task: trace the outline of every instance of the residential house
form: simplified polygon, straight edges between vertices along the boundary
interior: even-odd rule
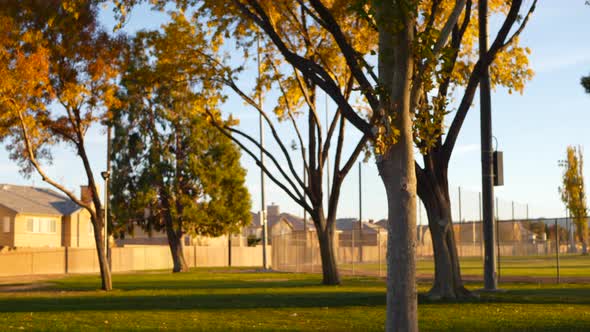
[[[296,234],[297,238],[303,240],[306,233],[308,238],[315,238],[315,228],[312,220],[308,216],[307,220],[289,213],[281,213],[279,206],[273,203],[267,207],[267,216],[268,244],[272,243],[273,237],[288,234]],[[252,223],[244,229],[244,234],[257,237],[255,238],[262,238],[262,228],[259,213],[252,213]]]
[[[358,219],[352,218],[342,218],[336,220],[336,229],[338,234],[339,246],[342,247],[358,246],[360,243],[363,246],[375,246],[379,243],[384,243],[387,238],[387,229],[379,224],[372,221],[364,221],[359,225]]]
[[[95,247],[94,235],[89,213],[67,197],[50,189],[27,186],[0,184],[0,247],[5,248],[64,247]],[[90,202],[90,192],[87,187],[81,187],[82,200]]]

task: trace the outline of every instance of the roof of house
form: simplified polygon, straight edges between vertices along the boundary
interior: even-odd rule
[[[26,213],[48,215],[56,215],[65,216],[70,215],[79,210],[79,206],[67,197],[49,189],[27,186],[23,186],[0,184],[0,205],[1,205],[17,213]]]
[[[346,231],[350,231],[353,229],[358,229],[358,219],[352,218],[341,218],[336,220],[336,226],[335,224],[337,230]],[[363,221],[362,224],[362,232],[375,233],[379,231],[385,231],[384,227],[376,223],[369,222]]]
[[[277,215],[268,215],[267,217],[268,227],[271,228],[276,224],[282,220],[284,220],[296,231],[300,231],[304,229],[305,224],[303,218],[287,213],[281,213]],[[260,227],[260,223],[259,214],[251,211],[252,221],[251,226]],[[316,229],[315,228],[312,220],[308,216],[307,225],[307,229],[310,230]]]

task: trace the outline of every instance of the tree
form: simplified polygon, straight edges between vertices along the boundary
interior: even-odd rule
[[[417,316],[415,279],[416,197],[416,168],[413,151],[415,135],[419,133],[414,126],[415,110],[420,101],[434,69],[439,67],[439,58],[445,56],[454,29],[466,7],[467,1],[433,1],[427,12],[422,11],[421,2],[406,0],[391,2],[380,1],[328,2],[318,0],[300,1],[228,1],[224,2],[203,0],[191,2],[180,2],[181,6],[196,4],[198,17],[216,28],[217,34],[234,38],[239,45],[248,45],[259,31],[272,43],[276,52],[304,78],[328,94],[337,105],[343,117],[366,136],[372,145],[379,171],[385,186],[388,200],[388,309],[386,326],[388,330],[417,330]],[[361,113],[344,95],[337,82],[337,78],[315,53],[304,47],[302,25],[326,32],[326,43],[336,46],[332,55],[348,67],[353,79],[353,91],[357,91],[368,106],[369,114]],[[482,69],[489,67],[498,51],[512,43],[524,26],[523,23],[511,37],[510,30],[519,17],[522,0],[511,1],[499,33],[485,57],[480,58],[473,67],[473,74],[469,78],[466,89],[475,91]],[[472,94],[462,100],[462,109],[447,132],[446,152],[441,156],[447,161],[472,99]],[[445,277],[458,275],[458,264],[451,265],[455,255],[450,248],[442,257],[447,261]],[[442,247],[454,248],[454,243],[449,243],[453,234],[446,231],[442,233]],[[440,138],[441,130],[423,131],[430,143]],[[363,35],[354,32],[360,21],[370,27]],[[418,30],[422,22],[435,28]],[[450,223],[442,224],[444,230],[450,229]],[[377,72],[371,64],[372,60],[377,62]]]
[[[181,52],[191,47],[204,45],[196,39],[205,37],[194,33],[187,21],[173,15],[173,23],[166,26],[163,32],[139,32],[133,43],[128,67],[122,83],[124,107],[115,111],[114,124],[116,134],[114,142],[113,209],[117,224],[124,229],[138,225],[147,231],[165,231],[174,263],[173,272],[186,272],[189,268],[184,257],[182,239],[185,234],[215,236],[235,232],[250,222],[250,196],[245,186],[245,170],[239,165],[240,154],[236,146],[213,126],[206,121],[205,109],[215,109],[222,96],[212,87],[197,81],[189,69],[195,70],[194,66],[187,66],[193,59],[186,62]]]
[[[564,164],[564,172],[562,178],[562,186],[559,187],[561,198],[574,221],[577,231],[579,239],[583,245],[583,254],[588,254],[588,237],[587,210],[583,172],[583,155],[580,147],[567,146],[567,158]]]
[[[341,189],[344,180],[359,156],[364,150],[368,140],[366,134],[355,141],[353,150],[347,156],[343,150],[346,143],[345,137],[347,120],[342,115],[339,107],[332,118],[323,123],[321,113],[317,106],[318,93],[315,83],[302,77],[293,69],[281,70],[282,63],[269,50],[269,41],[265,41],[259,51],[263,59],[260,69],[265,68],[252,97],[239,86],[233,75],[240,71],[219,63],[216,71],[221,74],[218,79],[233,91],[260,114],[266,125],[270,127],[273,139],[279,145],[284,162],[257,143],[255,138],[245,132],[230,125],[216,125],[226,136],[230,137],[252,157],[265,174],[291,198],[309,213],[316,229],[322,262],[322,283],[326,285],[338,285],[340,281],[334,249],[335,224]],[[338,77],[337,84],[345,99],[349,99],[352,93],[352,78],[349,70],[330,55],[333,49],[326,45],[322,48],[317,47],[326,41],[325,36],[318,35],[315,31],[302,24],[304,47],[326,65]],[[261,95],[263,89],[269,89],[275,86],[281,93],[274,111],[278,121],[274,120],[261,106],[260,98],[257,102],[255,97]],[[277,127],[277,122],[289,122],[297,138],[291,143],[292,150],[299,150],[304,174],[299,173],[294,167],[297,153],[290,152],[285,143],[285,136]],[[328,188],[324,188],[327,164],[334,138],[337,140],[333,157],[333,169],[327,171],[331,184]],[[256,149],[271,160],[271,165],[263,164],[260,158],[256,156]],[[302,116],[308,119],[303,125],[296,120]],[[327,198],[327,208],[324,208],[324,198]],[[301,109],[308,109],[306,115]],[[302,136],[307,131],[307,137]]]
[[[586,92],[590,94],[590,75],[581,78],[581,84],[584,88]]]
[[[65,194],[74,202],[89,212],[93,227],[97,253],[100,268],[103,290],[110,290],[112,286],[111,276],[105,253],[103,232],[104,216],[97,183],[88,156],[85,139],[88,129],[108,118],[108,109],[118,102],[115,96],[117,88],[116,83],[122,38],[113,38],[100,29],[96,20],[97,6],[88,3],[19,1],[9,1],[0,10],[3,24],[10,29],[3,30],[1,69],[4,78],[8,78],[2,83],[1,96],[2,120],[1,139],[6,143],[12,159],[19,163],[23,172],[28,175],[35,171],[49,184]],[[51,163],[51,148],[60,143],[71,146],[80,158],[92,196],[92,202],[84,202],[46,173],[45,163]]]

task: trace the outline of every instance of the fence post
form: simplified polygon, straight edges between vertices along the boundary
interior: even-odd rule
[[[299,252],[300,250],[300,240],[299,242],[296,236],[295,241],[296,243],[295,247],[296,251],[295,250],[296,256],[296,272],[300,272]]]
[[[555,227],[556,251],[556,264],[557,280],[557,284],[561,283],[560,282],[560,266],[559,247],[559,238],[558,223],[556,218],[555,221]]]
[[[194,263],[193,267],[196,268],[197,268],[197,248],[196,244],[194,244],[193,249],[193,259]]]
[[[458,232],[459,234],[459,257],[463,256],[463,250],[462,231],[462,201],[461,192],[461,188],[459,185],[458,190],[458,198],[459,218],[459,228]]]
[[[501,254],[500,239],[500,230],[499,223],[500,225],[499,214],[499,201],[497,196],[496,198],[496,206],[495,204],[496,210],[496,230],[497,250],[497,280],[500,281],[501,272],[500,261]]]
[[[379,269],[378,276],[381,277],[382,275],[382,268],[381,249],[381,232],[382,231],[378,230],[378,261]]]
[[[65,246],[64,251],[65,267],[65,274],[68,274],[69,267],[68,266],[68,261],[69,261],[68,257],[69,253],[68,250],[68,246]]]
[[[480,247],[480,256],[483,260],[484,253],[483,252],[483,243],[482,238],[483,240],[482,233],[483,226],[482,211],[482,193],[480,192],[478,192],[479,202],[479,220],[480,224],[479,231],[479,235],[480,241],[479,239]]]
[[[354,238],[354,224],[353,222],[351,231],[352,237],[352,242],[350,248],[350,260],[352,264],[352,275],[356,275],[354,273],[354,256],[355,252],[354,247],[355,247]]]

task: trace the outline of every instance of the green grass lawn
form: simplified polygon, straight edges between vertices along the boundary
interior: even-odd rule
[[[87,331],[167,330],[228,331],[297,331],[301,330],[344,331],[382,331],[385,314],[385,285],[382,279],[370,278],[345,278],[341,287],[320,286],[320,276],[310,274],[258,273],[237,269],[232,272],[225,270],[200,270],[178,275],[160,272],[114,275],[115,290],[108,293],[96,290],[99,286],[99,279],[94,276],[74,276],[52,281],[52,285],[42,290],[12,293],[0,292],[0,330]],[[419,307],[420,327],[422,331],[527,331],[555,331],[590,330],[590,285],[584,284],[547,285],[529,284],[503,284],[506,293],[487,294],[476,300],[465,302],[428,302],[421,299]],[[418,285],[421,292],[427,291],[428,285]],[[470,284],[470,288],[480,288],[479,284]]]
[[[556,278],[556,261],[555,256],[541,256],[511,257],[507,256],[500,258],[500,276],[548,277]],[[579,254],[560,255],[560,277],[583,277],[590,278],[590,256],[583,256]],[[460,259],[461,265],[461,270],[463,275],[481,276],[483,273],[483,260],[479,257],[464,257]],[[417,274],[432,275],[434,270],[434,263],[432,258],[424,258],[417,261]],[[380,265],[376,263],[369,263],[365,264],[355,264],[355,272],[360,272],[365,271],[376,274],[381,269],[383,275],[385,274],[386,264]],[[341,267],[352,272],[352,264],[342,264]]]

